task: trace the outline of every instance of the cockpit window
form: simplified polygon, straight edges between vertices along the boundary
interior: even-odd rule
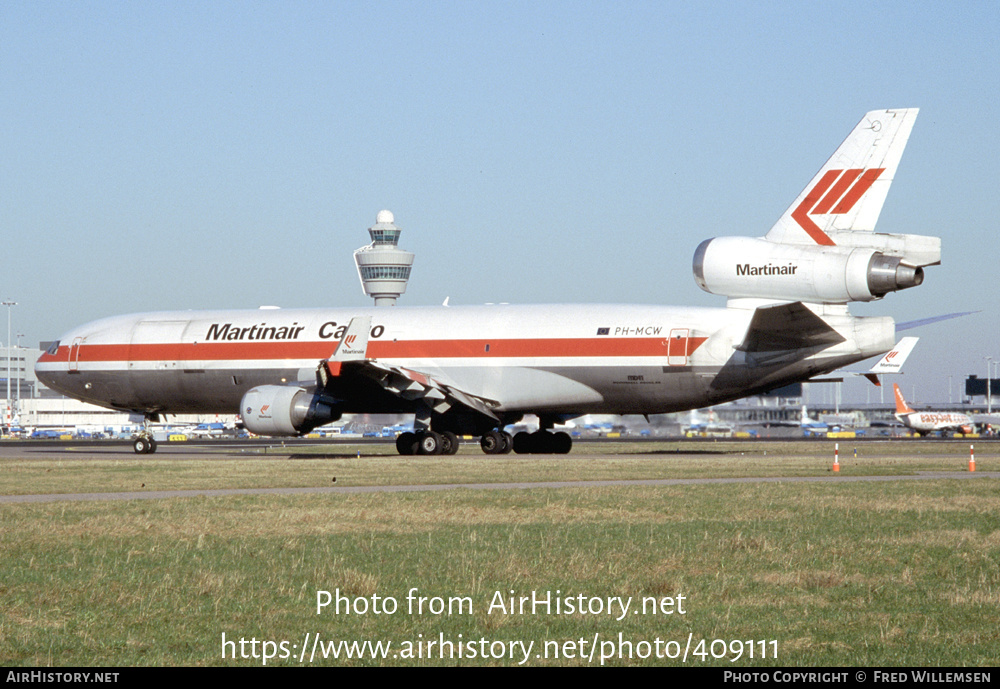
[[[52,342],[46,351],[46,354],[53,356],[57,354],[60,342],[59,340]]]

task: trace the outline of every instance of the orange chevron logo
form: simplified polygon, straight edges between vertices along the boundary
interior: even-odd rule
[[[808,215],[842,214],[848,213],[883,172],[884,168],[865,169],[831,170],[827,171],[820,180],[807,194],[804,200],[791,214],[793,218],[817,244],[831,246],[835,243]]]

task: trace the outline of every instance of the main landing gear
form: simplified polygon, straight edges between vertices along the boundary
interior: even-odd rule
[[[554,433],[541,430],[535,433],[519,432],[513,437],[513,452],[520,454],[568,454],[572,447],[572,439],[567,433],[563,432]]]
[[[484,453],[492,455],[506,454],[512,451],[519,454],[568,454],[572,447],[572,439],[566,432],[553,433],[543,430],[533,433],[520,432],[513,436],[505,431],[494,429],[481,436],[480,445]],[[459,443],[457,435],[448,431],[439,433],[431,430],[423,430],[415,432],[406,432],[399,435],[396,440],[396,448],[400,455],[452,455],[457,452]]]
[[[501,430],[491,430],[482,436],[480,443],[482,450],[487,454],[508,454],[513,448],[513,440],[510,434]]]
[[[400,455],[453,455],[458,452],[459,442],[457,435],[449,431],[439,433],[429,430],[414,432],[405,432],[399,435],[396,440],[396,448]]]

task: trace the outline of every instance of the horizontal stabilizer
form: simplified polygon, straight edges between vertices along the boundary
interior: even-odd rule
[[[803,304],[799,302],[757,308],[755,312],[743,342],[737,349],[746,352],[768,352],[817,347],[829,347],[845,341],[844,337]]]
[[[980,312],[978,311],[972,311],[970,312],[962,312],[936,316],[923,319],[896,324],[895,329],[897,332],[930,324]]]

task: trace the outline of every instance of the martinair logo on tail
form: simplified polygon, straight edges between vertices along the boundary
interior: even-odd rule
[[[808,215],[843,214],[850,212],[864,194],[885,170],[885,168],[833,170],[827,171],[820,180],[808,193],[803,201],[792,213],[792,217],[809,235],[817,244],[831,246],[835,243]]]

